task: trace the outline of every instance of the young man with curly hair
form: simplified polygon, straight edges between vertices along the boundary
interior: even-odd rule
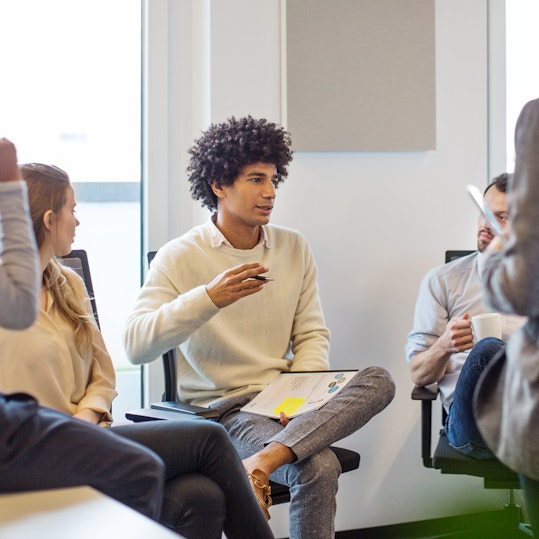
[[[317,411],[305,413],[291,420],[282,414],[280,421],[239,411],[280,372],[328,370],[329,366],[329,331],[325,324],[318,291],[317,270],[311,250],[305,238],[296,231],[269,224],[278,186],[287,175],[287,167],[292,158],[290,135],[282,128],[266,120],[245,117],[210,126],[189,151],[191,158],[189,168],[192,197],[215,212],[208,222],[169,242],[158,251],[124,331],[124,344],[131,362],[139,364],[151,361],[170,348],[178,347],[178,378],[179,398],[184,402],[212,407],[219,412],[219,419],[233,439],[260,504],[267,516],[270,503],[269,478],[290,487],[290,537],[315,539],[334,537],[335,497],[341,468],[329,445],[355,432],[390,403],[394,395],[394,384],[389,374],[381,367],[369,367],[359,372],[339,394]]]

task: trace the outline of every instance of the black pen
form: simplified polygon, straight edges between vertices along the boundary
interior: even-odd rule
[[[274,279],[260,275],[257,275],[251,278],[262,281],[273,281]]]

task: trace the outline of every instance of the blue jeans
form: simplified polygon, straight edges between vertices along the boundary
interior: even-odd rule
[[[488,448],[477,427],[473,412],[473,401],[474,391],[480,376],[488,363],[504,345],[503,341],[492,337],[481,340],[474,346],[465,362],[458,379],[452,403],[445,424],[445,432],[451,446],[465,455],[478,459],[494,458],[493,454]]]

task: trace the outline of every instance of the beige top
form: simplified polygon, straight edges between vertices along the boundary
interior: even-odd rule
[[[111,424],[112,418],[110,411],[112,402],[117,394],[115,390],[115,371],[98,327],[95,325],[91,353],[82,355],[76,348],[72,329],[58,313],[55,308],[52,296],[48,294],[46,309],[40,309],[36,323],[28,329],[20,331],[0,329],[0,392],[22,392],[30,394],[36,398],[41,405],[73,415],[83,408],[88,408],[104,415],[101,425]],[[73,282],[78,294],[88,297],[83,281],[72,270],[68,270],[73,276]],[[88,298],[88,313],[93,312]]]

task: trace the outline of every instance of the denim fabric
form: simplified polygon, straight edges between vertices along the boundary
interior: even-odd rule
[[[494,458],[493,453],[489,450],[478,429],[473,413],[473,396],[478,381],[484,369],[489,362],[504,345],[503,341],[493,337],[489,337],[478,342],[473,348],[464,364],[459,376],[455,390],[454,398],[449,410],[445,425],[445,431],[450,445],[463,454],[478,459]]]

